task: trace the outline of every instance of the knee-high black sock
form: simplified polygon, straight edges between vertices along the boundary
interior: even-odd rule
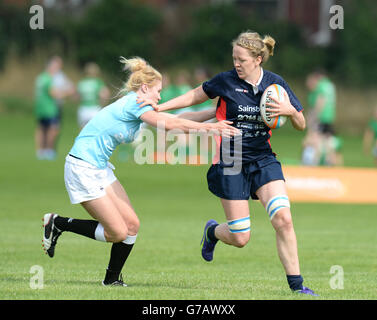
[[[110,260],[108,266],[104,283],[106,284],[111,283],[117,280],[122,269],[133,247],[133,244],[127,244],[123,242],[113,243],[111,250],[110,256]]]
[[[87,220],[75,219],[63,217],[59,216],[55,218],[54,222],[57,228],[62,231],[68,231],[85,236],[90,238],[95,239],[95,231],[98,225],[98,222],[94,220]]]

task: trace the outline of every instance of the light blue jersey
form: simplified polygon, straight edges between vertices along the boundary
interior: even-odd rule
[[[76,139],[72,148],[69,153],[74,156],[79,158],[101,169],[106,168],[107,162],[115,149],[120,143],[129,143],[134,140],[142,122],[139,117],[144,113],[154,109],[150,106],[140,108],[136,101],[137,95],[134,91],[130,93],[104,108],[92,118],[82,130]]]

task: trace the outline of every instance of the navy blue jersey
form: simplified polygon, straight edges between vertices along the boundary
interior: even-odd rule
[[[282,77],[270,71],[263,70],[263,76],[258,86],[258,91],[255,95],[252,85],[245,81],[239,78],[234,68],[233,70],[220,73],[210,80],[203,83],[202,87],[204,91],[211,99],[219,97],[217,105],[216,117],[219,121],[224,120],[232,121],[234,126],[242,131],[242,163],[254,161],[262,158],[267,154],[273,154],[270,142],[271,132],[270,128],[265,125],[260,114],[260,100],[265,89],[272,84],[278,84],[285,88],[291,103],[299,112],[303,110],[302,105]],[[221,139],[217,139],[218,146],[220,149],[213,162],[216,163],[222,159],[221,154],[222,143]],[[231,143],[229,148],[233,149]]]

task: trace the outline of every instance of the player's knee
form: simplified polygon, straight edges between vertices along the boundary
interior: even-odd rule
[[[276,231],[280,231],[289,230],[293,228],[293,223],[291,214],[289,209],[284,209],[286,210],[281,210],[275,214],[275,215],[272,220],[273,227],[274,227]]]
[[[128,229],[128,233],[131,234],[137,234],[139,230],[140,226],[140,222],[137,216],[134,217],[128,221],[127,225]]]
[[[126,239],[128,235],[128,228],[124,226],[114,229],[113,229],[108,232],[107,231],[108,237],[108,241],[115,243],[121,242],[122,241]]]
[[[280,219],[282,214],[282,212],[284,212],[284,216],[288,211],[290,217],[290,203],[288,198],[286,195],[282,194],[283,195],[279,195],[275,196],[269,200],[265,206],[265,208],[268,214],[271,221],[275,221]],[[275,219],[276,215],[277,217],[279,214],[280,218],[279,219]]]
[[[243,233],[233,234],[233,245],[239,248],[242,248],[249,242],[250,238],[250,232],[247,232]]]
[[[125,240],[126,239],[128,234],[125,232],[120,232],[116,234],[113,241],[115,243],[121,242]]]
[[[227,222],[229,230],[232,236],[232,244],[237,247],[241,248],[245,246],[248,242],[250,238],[250,217],[248,216],[243,218],[232,220],[231,220]]]

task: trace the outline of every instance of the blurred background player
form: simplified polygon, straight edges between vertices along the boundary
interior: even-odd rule
[[[171,76],[167,71],[163,75],[163,88],[161,92],[161,99],[160,103],[163,103],[172,99],[178,96],[187,92],[192,89],[189,79],[189,75],[187,71],[180,68],[175,75],[176,76]],[[189,156],[196,156],[192,150],[190,152],[190,135],[181,134],[181,135],[173,137],[177,140],[173,141],[161,141],[157,144],[166,146],[166,149],[174,150],[174,152],[165,152],[168,150],[156,150],[156,157],[161,157],[161,155],[157,155],[157,153],[164,153],[163,157],[170,162],[170,160],[180,158],[178,159],[183,159],[186,164],[190,162]],[[169,110],[168,112],[172,114],[178,114],[182,111],[178,110]],[[158,138],[163,139],[169,140],[168,136],[159,135]],[[187,110],[187,112],[196,111],[193,109]],[[173,145],[174,149],[171,149]]]
[[[319,131],[315,129],[311,130],[309,129],[307,133],[302,142],[302,147],[301,164],[309,166],[316,166],[320,165],[325,166],[342,166],[344,162],[342,151],[343,143],[343,139],[335,135],[329,136],[324,143],[321,135]]]
[[[194,77],[195,87],[201,85],[206,81],[208,81],[211,77],[209,72],[207,68],[205,67],[200,66],[195,69],[194,73]],[[214,107],[215,105],[211,99],[209,99],[199,104],[192,107],[194,111],[205,110]]]
[[[74,84],[64,71],[63,69],[64,65],[64,61],[61,57],[57,57],[60,59],[61,63],[61,67],[59,71],[53,76],[53,88],[59,91],[62,91],[68,93],[64,96],[55,98],[59,111],[59,120],[60,124],[59,128],[61,128],[63,117],[64,106],[66,98],[70,97],[74,97],[75,91],[75,86]],[[58,142],[59,137],[60,133],[60,130],[59,131],[59,133],[56,138],[55,144],[59,143]],[[57,149],[55,145],[55,154]]]
[[[307,133],[302,142],[302,146],[301,161],[302,164],[308,166],[315,166],[319,165],[320,155],[320,136],[318,130],[313,130],[313,131],[308,128]]]
[[[306,165],[342,165],[341,152],[340,152],[342,143],[340,138],[335,135],[334,123],[336,118],[336,89],[334,84],[328,77],[325,71],[321,69],[317,69],[308,75],[306,79],[306,84],[309,90],[308,99],[307,123],[308,127],[307,134],[303,142],[302,163]]]
[[[363,143],[364,153],[369,156],[371,151],[374,158],[375,165],[377,166],[377,107],[375,107],[372,118],[370,119],[364,132]]]
[[[98,65],[93,62],[88,62],[84,68],[85,78],[79,81],[77,85],[77,93],[79,97],[80,103],[78,110],[78,123],[81,129],[83,128],[89,120],[95,116],[100,110],[102,105],[106,104],[110,97],[110,92],[104,82],[100,77],[100,69]]]
[[[198,137],[195,145],[193,139],[196,137],[190,136],[189,142],[190,157],[196,157],[197,163],[203,164],[207,164],[209,163],[208,159],[210,159],[215,155],[216,144],[211,135],[209,135],[204,133],[200,135],[200,140]],[[195,87],[202,85],[206,81],[208,81],[211,77],[208,68],[203,66],[199,66],[195,68],[194,75],[194,81]],[[217,106],[211,98],[199,104],[195,105],[191,107],[192,110],[197,111],[207,110]],[[199,145],[199,150],[196,146]],[[214,121],[212,119],[207,121]]]
[[[169,72],[164,72],[162,75],[162,81],[163,87],[161,91],[161,98],[160,103],[163,103],[170,100],[171,99],[175,98],[177,95],[177,90],[176,85],[172,81]]]
[[[45,71],[38,75],[35,82],[35,99],[34,112],[38,122],[35,134],[36,155],[38,159],[54,160],[56,156],[56,142],[60,131],[61,111],[59,104],[64,98],[72,94],[73,92],[72,86],[63,85],[61,70],[63,65],[62,59],[58,56],[53,56],[48,62]]]
[[[163,73],[163,88],[161,92],[161,99],[160,104],[161,104],[187,92],[192,89],[187,71],[180,69],[174,77],[168,72]],[[169,110],[169,114],[170,113],[174,114],[182,112],[179,110]]]
[[[336,91],[335,86],[332,82],[327,75],[324,70],[318,69],[308,75],[307,81],[307,85],[310,91],[308,97],[308,105],[314,112],[313,118],[314,116],[318,119],[313,121],[317,123],[319,131],[323,134],[327,134],[328,133],[333,135],[335,133],[334,124],[336,117]]]
[[[174,144],[175,148],[171,149],[175,152],[171,154],[167,153],[166,157],[171,157],[183,160],[185,164],[192,162],[191,156],[194,160],[194,163],[196,163],[196,152],[193,150],[190,151],[190,137],[194,138],[195,135],[183,134],[173,137],[177,140],[172,141],[167,141],[166,145],[168,149]],[[191,90],[190,77],[188,72],[183,69],[179,69],[175,77],[174,83],[176,91],[176,97],[181,95]],[[182,113],[182,110],[172,110],[168,113],[177,114]],[[195,109],[189,108],[184,111],[187,112],[191,112]]]
[[[175,78],[175,83],[177,90],[177,96],[184,94],[192,89],[192,87],[190,83],[190,78],[189,74],[186,70],[182,69],[180,69],[177,74]],[[171,112],[175,113],[179,113],[183,111],[179,110],[174,110]]]

